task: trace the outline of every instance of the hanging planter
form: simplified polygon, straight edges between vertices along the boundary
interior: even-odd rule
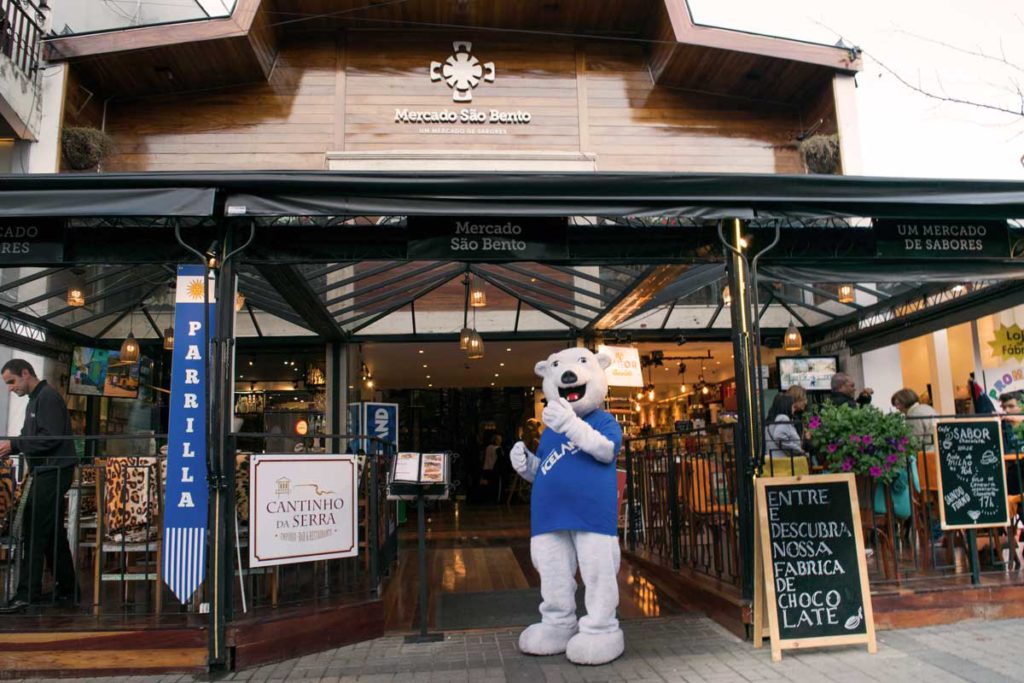
[[[61,134],[62,155],[65,163],[71,170],[86,170],[94,168],[102,161],[113,153],[114,147],[112,138],[104,132],[95,128],[87,127],[64,127]]]
[[[815,174],[839,174],[841,161],[838,135],[832,135],[814,135],[803,140],[799,145],[799,151],[808,170]]]

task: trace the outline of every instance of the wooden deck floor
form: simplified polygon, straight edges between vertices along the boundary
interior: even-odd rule
[[[430,628],[437,628],[437,604],[440,595],[446,593],[480,593],[490,591],[524,590],[539,587],[539,577],[531,564],[529,548],[529,509],[525,506],[468,506],[457,501],[450,501],[427,513],[428,621]],[[409,519],[401,531],[398,566],[384,590],[385,628],[392,632],[410,632],[419,627],[416,521],[414,511],[410,511]],[[676,615],[693,611],[658,588],[648,576],[624,559],[619,574],[620,598],[619,617],[623,619]]]

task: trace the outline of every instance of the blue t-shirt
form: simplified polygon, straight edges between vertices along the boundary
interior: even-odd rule
[[[531,510],[531,527],[533,536],[560,530],[588,531],[613,536],[617,536],[617,480],[615,459],[608,463],[603,463],[581,450],[564,435],[546,428],[542,434],[537,454],[540,462],[532,489]],[[598,409],[583,417],[584,421],[612,442],[616,455],[621,447],[622,433],[619,424],[608,412]]]

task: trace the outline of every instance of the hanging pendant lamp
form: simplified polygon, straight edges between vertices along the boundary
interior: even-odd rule
[[[68,286],[66,298],[67,305],[74,307],[82,307],[86,305],[86,301],[84,287],[80,282],[74,282]]]
[[[474,359],[474,360],[483,358],[485,353],[484,342],[480,334],[476,330],[472,330],[468,346],[466,350],[468,359]]]
[[[791,321],[784,336],[784,343],[783,347],[786,352],[799,352],[802,348],[802,336],[792,320]]]
[[[460,332],[460,338],[459,345],[461,350],[467,351],[469,348],[470,341],[474,332],[470,327],[464,327]]]
[[[164,330],[163,341],[163,348],[166,350],[173,350],[174,344],[174,327],[168,327]]]
[[[724,305],[731,305],[731,293],[728,285],[725,285],[722,292],[722,300]]]
[[[130,330],[126,338],[120,347],[119,360],[124,363],[136,363],[139,359],[140,351],[138,341],[134,338],[133,331],[133,326],[134,310],[131,314]]]
[[[473,307],[483,307],[487,305],[486,293],[483,287],[483,283],[478,278],[474,278],[471,282],[469,297],[469,305]]]
[[[838,288],[838,302],[846,304],[855,302],[854,285],[846,283],[848,284],[840,284]]]
[[[122,344],[120,348],[119,358],[121,362],[128,363],[134,363],[138,361],[139,357],[139,344],[130,331],[127,337]]]

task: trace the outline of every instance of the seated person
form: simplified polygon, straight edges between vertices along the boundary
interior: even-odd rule
[[[765,429],[765,441],[766,471],[769,476],[776,474],[777,465],[792,459],[793,463],[789,470],[793,473],[808,473],[808,461],[802,447],[802,440],[792,421],[794,406],[794,398],[787,394],[777,394],[766,418]]]
[[[1021,392],[1008,392],[999,396],[1000,406],[1004,414],[1001,420],[1004,455],[1011,455],[1021,453],[1022,445],[1015,432],[1015,427],[1024,420],[1024,401]],[[1024,477],[1024,464],[1021,460],[1024,454],[1022,454],[1016,459],[1006,461],[1007,477],[1007,495],[1020,495],[1024,489],[1021,482]]]
[[[919,450],[934,450],[934,430],[936,411],[932,406],[920,402],[918,394],[910,388],[904,388],[892,394],[891,405],[906,417],[913,436],[917,439]]]

